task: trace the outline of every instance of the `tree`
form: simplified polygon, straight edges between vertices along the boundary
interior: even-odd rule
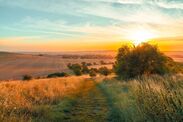
[[[81,62],[82,66],[86,66],[88,64],[85,62]]]
[[[95,62],[93,62],[93,65],[97,65],[97,63]]]
[[[27,81],[32,79],[32,76],[28,75],[24,75],[22,79],[23,80],[25,81],[26,79]]]
[[[80,69],[74,69],[73,71],[75,75],[80,76],[82,75],[82,73]]]
[[[68,64],[68,68],[72,70],[73,71],[75,75],[79,76],[82,75],[82,66],[81,65],[76,63],[77,64]]]
[[[153,74],[158,74],[162,75],[168,72],[169,72],[169,68],[167,65],[169,57],[165,56],[164,54],[159,51],[157,47],[146,43],[144,43],[136,47],[122,46],[118,51],[118,53],[116,57],[116,61],[114,65],[114,69],[117,75],[124,78],[133,78],[137,76]]]
[[[105,65],[106,64],[102,59],[100,62],[101,65]]]
[[[72,70],[78,69],[76,70],[81,70],[82,66],[81,68],[81,65],[76,63],[77,64],[72,64],[71,67]]]
[[[92,77],[95,77],[97,74],[95,70],[90,70],[89,74],[91,78]]]
[[[82,65],[81,69],[82,67],[81,72],[85,74],[89,73],[89,69],[87,65]]]
[[[69,76],[67,73],[63,72],[59,73],[61,72],[56,72],[58,73],[53,73],[48,75],[47,78],[51,78],[60,77],[65,77]]]
[[[100,74],[106,76],[110,74],[112,72],[106,67],[100,67],[102,68],[98,68],[100,69],[98,70]]]
[[[98,73],[98,69],[96,68],[92,68],[89,70],[93,70],[97,73]]]
[[[68,63],[67,66],[69,69],[72,69],[72,64],[70,63]]]

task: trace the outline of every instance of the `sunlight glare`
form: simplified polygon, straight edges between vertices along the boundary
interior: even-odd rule
[[[133,32],[130,36],[130,38],[134,44],[136,46],[144,42],[146,42],[150,39],[154,37],[154,34],[146,30],[139,30],[135,32]]]

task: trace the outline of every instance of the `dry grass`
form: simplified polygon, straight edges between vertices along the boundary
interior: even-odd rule
[[[84,92],[85,90],[88,91],[95,86],[93,80],[98,83],[101,90],[107,98],[110,108],[110,121],[128,121],[132,122],[143,121],[171,121],[169,122],[182,121],[183,119],[183,75],[165,76],[163,77],[159,76],[155,76],[143,77],[128,81],[121,81],[111,78],[115,76],[111,76],[107,77],[98,77],[93,79],[89,79],[88,76],[84,76],[78,77],[75,76],[64,78],[43,79],[27,81],[0,82],[0,121],[10,122],[28,121],[32,121],[33,119],[37,121],[51,121],[56,118],[62,116],[63,111],[59,109],[65,108],[65,104],[60,104],[67,97],[72,97]],[[62,120],[64,119],[60,118],[54,121]],[[53,113],[49,114],[48,113],[53,111]],[[101,82],[104,80],[105,78],[105,82]],[[66,100],[66,105],[68,102]]]
[[[62,78],[49,79],[35,80],[25,82],[21,81],[4,82],[0,83],[0,121],[20,121],[22,117],[22,122],[25,118],[29,118],[33,111],[35,106],[44,105],[49,105],[56,104],[60,101],[65,97],[78,93],[84,82],[85,82],[86,76],[76,77],[72,76],[74,77]]]
[[[183,77],[180,75],[175,75],[170,77],[171,76],[160,77],[156,76],[148,79],[147,77],[140,79],[144,82],[141,82],[138,86],[137,90],[135,92],[136,100],[139,112],[145,121],[150,121],[148,120],[160,122],[164,121],[177,122],[183,121]]]

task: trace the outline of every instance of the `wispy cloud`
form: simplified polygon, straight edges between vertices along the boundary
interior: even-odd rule
[[[183,9],[183,0],[182,2],[180,1],[176,1],[178,0],[172,1],[163,0],[159,1],[150,2],[148,3],[154,4],[160,7],[170,9]]]
[[[27,42],[26,40],[32,40],[32,43],[36,42],[45,43],[47,42],[52,43],[54,39],[56,43],[57,42],[62,42],[67,41],[72,42],[76,41],[90,44],[96,42],[110,42],[126,40],[127,35],[142,28],[151,32],[155,34],[158,38],[171,37],[178,37],[182,36],[183,28],[183,1],[173,0],[175,1],[163,0],[50,0],[18,0],[14,1],[10,0],[0,0],[0,15],[5,21],[0,20],[0,30],[1,32],[0,37],[6,37],[14,36],[15,40],[14,42],[18,42],[18,40]],[[13,39],[7,38],[7,44],[12,41],[13,43]],[[23,38],[28,37],[30,38]]]

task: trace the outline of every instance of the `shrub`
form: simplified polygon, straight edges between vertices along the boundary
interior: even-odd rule
[[[101,65],[105,65],[106,64],[102,59],[100,62]]]
[[[81,62],[82,66],[85,66],[86,64],[86,62]]]
[[[85,65],[89,66],[92,66],[92,63],[88,63]]]
[[[82,75],[82,73],[80,69],[74,69],[73,71],[75,75],[80,76]]]
[[[76,63],[77,64],[70,64],[70,63],[67,65],[69,69],[71,69],[74,73],[74,74],[78,76],[82,75],[82,66]],[[85,64],[84,62],[83,65]]]
[[[95,62],[93,62],[93,65],[97,65],[97,63]]]
[[[93,68],[89,69],[92,70],[96,72],[97,74],[99,72],[97,68]]]
[[[76,69],[80,69],[81,71],[81,65],[76,63],[77,64],[72,64],[70,65],[70,69],[75,70]]]
[[[169,72],[170,70],[167,64],[169,63],[170,58],[161,53],[156,46],[153,46],[149,44],[145,43],[144,43],[136,47],[134,47],[124,46],[119,49],[118,54],[116,57],[116,61],[114,65],[114,69],[117,75],[123,78],[132,78],[143,75],[155,74],[159,74],[162,75]]]
[[[85,74],[89,73],[89,70],[87,66],[85,65],[83,65],[81,71],[81,72]]]
[[[44,56],[44,54],[40,54],[37,56]]]
[[[82,75],[82,73],[87,74],[89,73],[89,71],[88,67],[91,63],[82,62],[80,66],[80,64],[70,64],[69,62],[68,67],[68,68],[72,70],[73,71],[75,75],[80,76],[78,75]]]
[[[56,73],[53,73],[48,75],[47,78],[51,78],[60,77],[65,77],[70,76],[66,73],[64,72],[58,73],[60,72]]]
[[[183,68],[181,63],[175,62],[170,58],[169,57],[167,64],[167,65],[169,68],[170,72],[175,73],[183,73]]]
[[[92,77],[95,77],[97,74],[95,70],[90,70],[89,74],[91,78]]]
[[[72,69],[72,64],[70,63],[68,63],[67,66],[69,69]]]
[[[26,81],[24,80],[31,80],[32,78],[32,76],[28,75],[24,75],[22,79],[22,80]]]
[[[106,76],[110,74],[112,72],[106,67],[100,67],[102,68],[98,68],[100,69],[98,70],[100,74]]]

